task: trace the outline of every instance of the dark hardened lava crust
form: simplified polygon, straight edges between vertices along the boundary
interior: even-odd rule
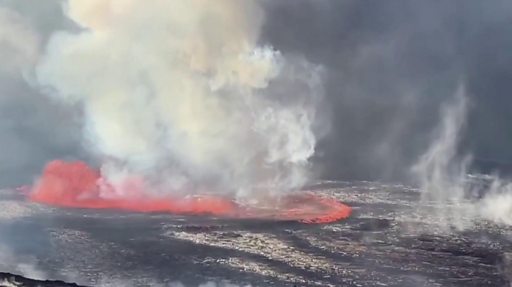
[[[276,222],[257,220],[227,220],[198,217],[182,217],[163,214],[139,214],[109,211],[58,209],[23,201],[20,197],[9,191],[0,193],[0,220],[1,244],[6,245],[19,262],[0,262],[0,270],[13,273],[21,273],[18,263],[30,263],[49,279],[73,282],[87,286],[126,286],[128,281],[133,286],[148,286],[181,281],[186,286],[197,286],[208,281],[260,286],[510,286],[512,270],[512,229],[485,222],[477,222],[465,231],[455,231],[445,224],[439,224],[436,209],[418,205],[418,191],[403,185],[392,185],[370,182],[326,182],[311,188],[316,192],[335,197],[353,207],[353,214],[349,219],[332,224],[309,225],[293,222]],[[12,286],[78,286],[55,282],[37,282],[15,277],[22,284]],[[0,287],[3,279],[13,277],[3,272],[0,276]]]

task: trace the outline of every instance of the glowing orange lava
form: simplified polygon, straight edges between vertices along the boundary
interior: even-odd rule
[[[46,166],[40,179],[28,194],[28,199],[32,201],[61,207],[107,209],[116,209],[140,212],[161,212],[179,214],[211,215],[229,218],[263,219],[276,220],[290,220],[308,223],[327,223],[337,221],[348,217],[351,212],[351,208],[333,199],[320,197],[309,193],[297,194],[281,197],[278,203],[271,207],[258,205],[254,206],[243,206],[226,197],[206,195],[177,198],[151,196],[144,193],[143,185],[135,179],[124,186],[121,194],[102,178],[100,173],[83,162],[75,162],[53,161]]]

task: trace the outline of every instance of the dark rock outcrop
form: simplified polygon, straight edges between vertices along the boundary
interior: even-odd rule
[[[86,287],[72,283],[68,283],[61,281],[53,281],[47,280],[43,281],[26,278],[22,276],[6,273],[0,272],[0,287]]]

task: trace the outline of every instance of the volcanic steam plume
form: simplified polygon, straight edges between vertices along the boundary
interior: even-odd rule
[[[34,75],[38,83],[52,98],[83,110],[83,136],[86,147],[101,164],[99,173],[79,163],[52,162],[33,190],[31,198],[39,201],[70,206],[99,207],[106,204],[100,200],[109,200],[106,205],[138,210],[153,209],[154,205],[143,198],[181,197],[192,194],[219,193],[244,201],[272,197],[304,186],[309,176],[308,159],[314,154],[317,134],[314,128],[318,124],[317,107],[322,98],[321,69],[298,57],[287,57],[267,45],[257,42],[265,14],[255,1],[224,0],[220,1],[193,0],[181,1],[156,0],[150,4],[134,0],[72,0],[65,4],[65,15],[77,25],[75,31],[59,31],[52,36]],[[226,210],[228,202],[217,202]],[[76,192],[68,193],[71,185]]]

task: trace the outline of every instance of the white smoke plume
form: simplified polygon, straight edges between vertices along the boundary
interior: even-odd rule
[[[441,122],[434,134],[434,138],[429,147],[413,168],[418,180],[421,192],[421,199],[423,204],[434,206],[441,223],[459,229],[464,229],[471,226],[474,221],[483,219],[499,224],[512,224],[512,184],[494,175],[485,176],[486,181],[491,181],[489,185],[475,185],[470,182],[471,178],[482,179],[483,177],[469,174],[469,167],[471,163],[471,155],[461,156],[459,149],[461,134],[465,127],[468,111],[468,100],[462,85],[451,102],[443,106],[441,113]]]
[[[54,98],[67,103],[82,105],[85,113],[84,137],[88,147],[104,164],[102,168],[104,175],[115,181],[126,174],[140,173],[158,189],[198,189],[205,186],[209,189],[223,190],[243,195],[292,189],[302,186],[308,178],[308,159],[313,155],[317,138],[313,129],[316,119],[316,106],[322,95],[320,69],[302,59],[287,57],[272,48],[258,44],[259,34],[265,15],[256,1],[223,0],[219,1],[193,0],[181,1],[159,0],[148,2],[133,0],[74,0],[66,2],[64,14],[81,28],[78,32],[60,31],[51,37],[47,49],[36,70],[36,76],[40,85],[51,90]]]
[[[458,154],[458,150],[461,132],[464,127],[467,111],[467,100],[464,94],[464,88],[460,87],[455,96],[454,101],[442,107],[441,115],[441,123],[435,133],[434,140],[427,150],[421,157],[419,161],[413,168],[420,176],[420,183],[424,192],[421,197],[426,200],[458,201],[464,196],[463,184],[467,166],[467,158],[461,160]]]
[[[482,216],[484,218],[500,224],[512,225],[512,182],[504,180],[494,175],[492,179],[493,180],[492,184],[489,189],[488,195],[484,197],[481,203],[480,209],[480,213]]]

